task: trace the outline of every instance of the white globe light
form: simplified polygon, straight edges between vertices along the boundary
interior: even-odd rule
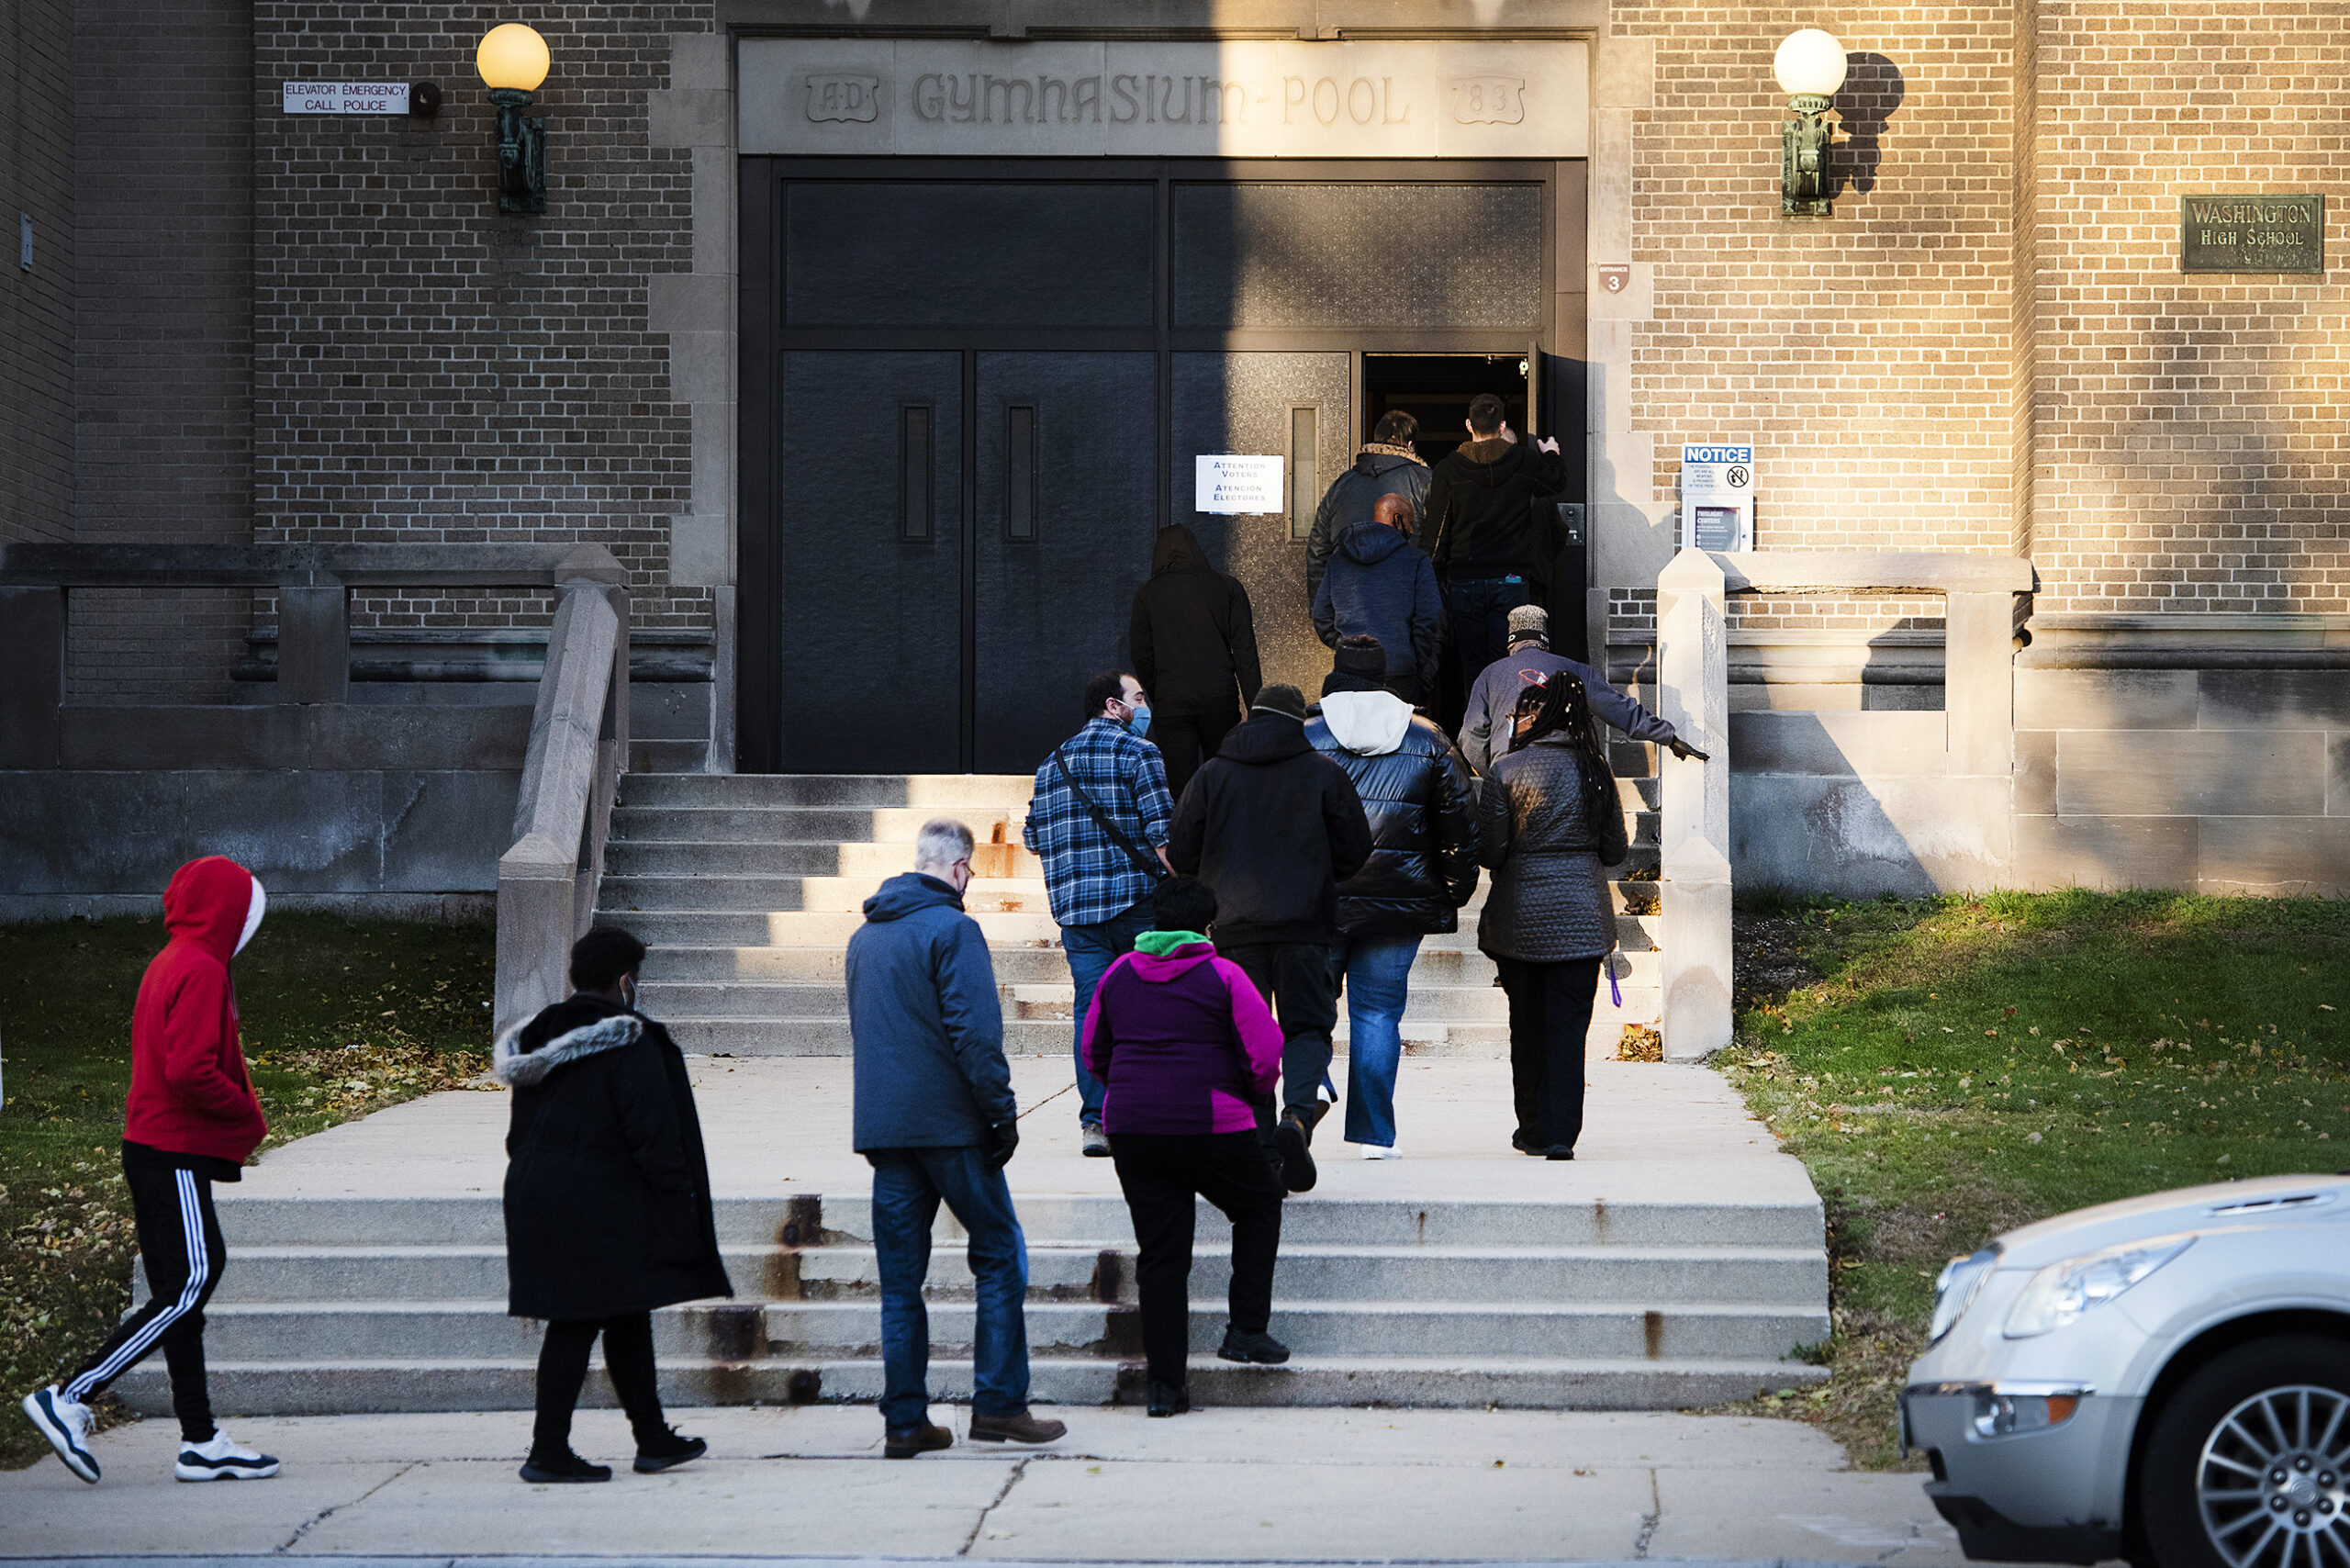
[[[1803,28],[1788,36],[1776,50],[1773,72],[1781,89],[1789,95],[1833,96],[1846,79],[1847,62],[1844,48],[1831,34],[1818,28]]]

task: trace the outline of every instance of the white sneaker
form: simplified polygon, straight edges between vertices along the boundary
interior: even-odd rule
[[[183,1482],[206,1482],[232,1479],[268,1479],[279,1473],[279,1461],[240,1445],[225,1432],[217,1429],[214,1439],[201,1445],[182,1442],[174,1468],[175,1478]]]
[[[1360,1158],[1365,1160],[1382,1160],[1399,1158],[1397,1149],[1391,1146],[1362,1145]]]
[[[100,1479],[100,1468],[85,1442],[94,1426],[94,1415],[85,1406],[66,1397],[61,1385],[53,1383],[25,1397],[20,1406],[23,1411],[56,1450],[61,1460],[80,1478],[94,1484]]]

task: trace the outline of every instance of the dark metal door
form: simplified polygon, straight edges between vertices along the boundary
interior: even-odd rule
[[[962,548],[965,535],[963,354],[956,353],[785,353],[779,355],[776,398],[781,658],[779,690],[782,770],[862,773],[948,772],[960,768],[957,716],[962,708]]]
[[[1001,353],[977,355],[977,477],[972,717],[974,767],[982,773],[1029,772],[1078,725],[1082,685],[1091,675],[1121,664],[1133,593],[1147,575],[1156,530],[1156,456],[1151,431],[1158,361],[1152,353]]]

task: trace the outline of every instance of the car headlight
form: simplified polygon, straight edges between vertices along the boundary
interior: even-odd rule
[[[1928,1343],[1937,1342],[1949,1332],[1964,1316],[1991,1275],[1999,1256],[1997,1248],[1985,1248],[1966,1256],[1953,1259],[1944,1266],[1936,1281],[1934,1304]]]
[[[2047,1266],[2035,1274],[2009,1314],[2004,1328],[2005,1338],[2020,1338],[2042,1334],[2071,1324],[2089,1310],[2117,1297],[2184,1251],[2195,1238],[2189,1234],[2124,1244]]]

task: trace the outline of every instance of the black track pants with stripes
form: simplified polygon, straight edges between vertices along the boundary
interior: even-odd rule
[[[207,1391],[203,1342],[203,1307],[212,1294],[226,1258],[208,1178],[185,1170],[127,1168],[139,1243],[151,1296],[66,1383],[64,1393],[84,1403],[161,1345],[167,1362],[174,1409],[187,1443],[207,1442],[215,1434]]]

